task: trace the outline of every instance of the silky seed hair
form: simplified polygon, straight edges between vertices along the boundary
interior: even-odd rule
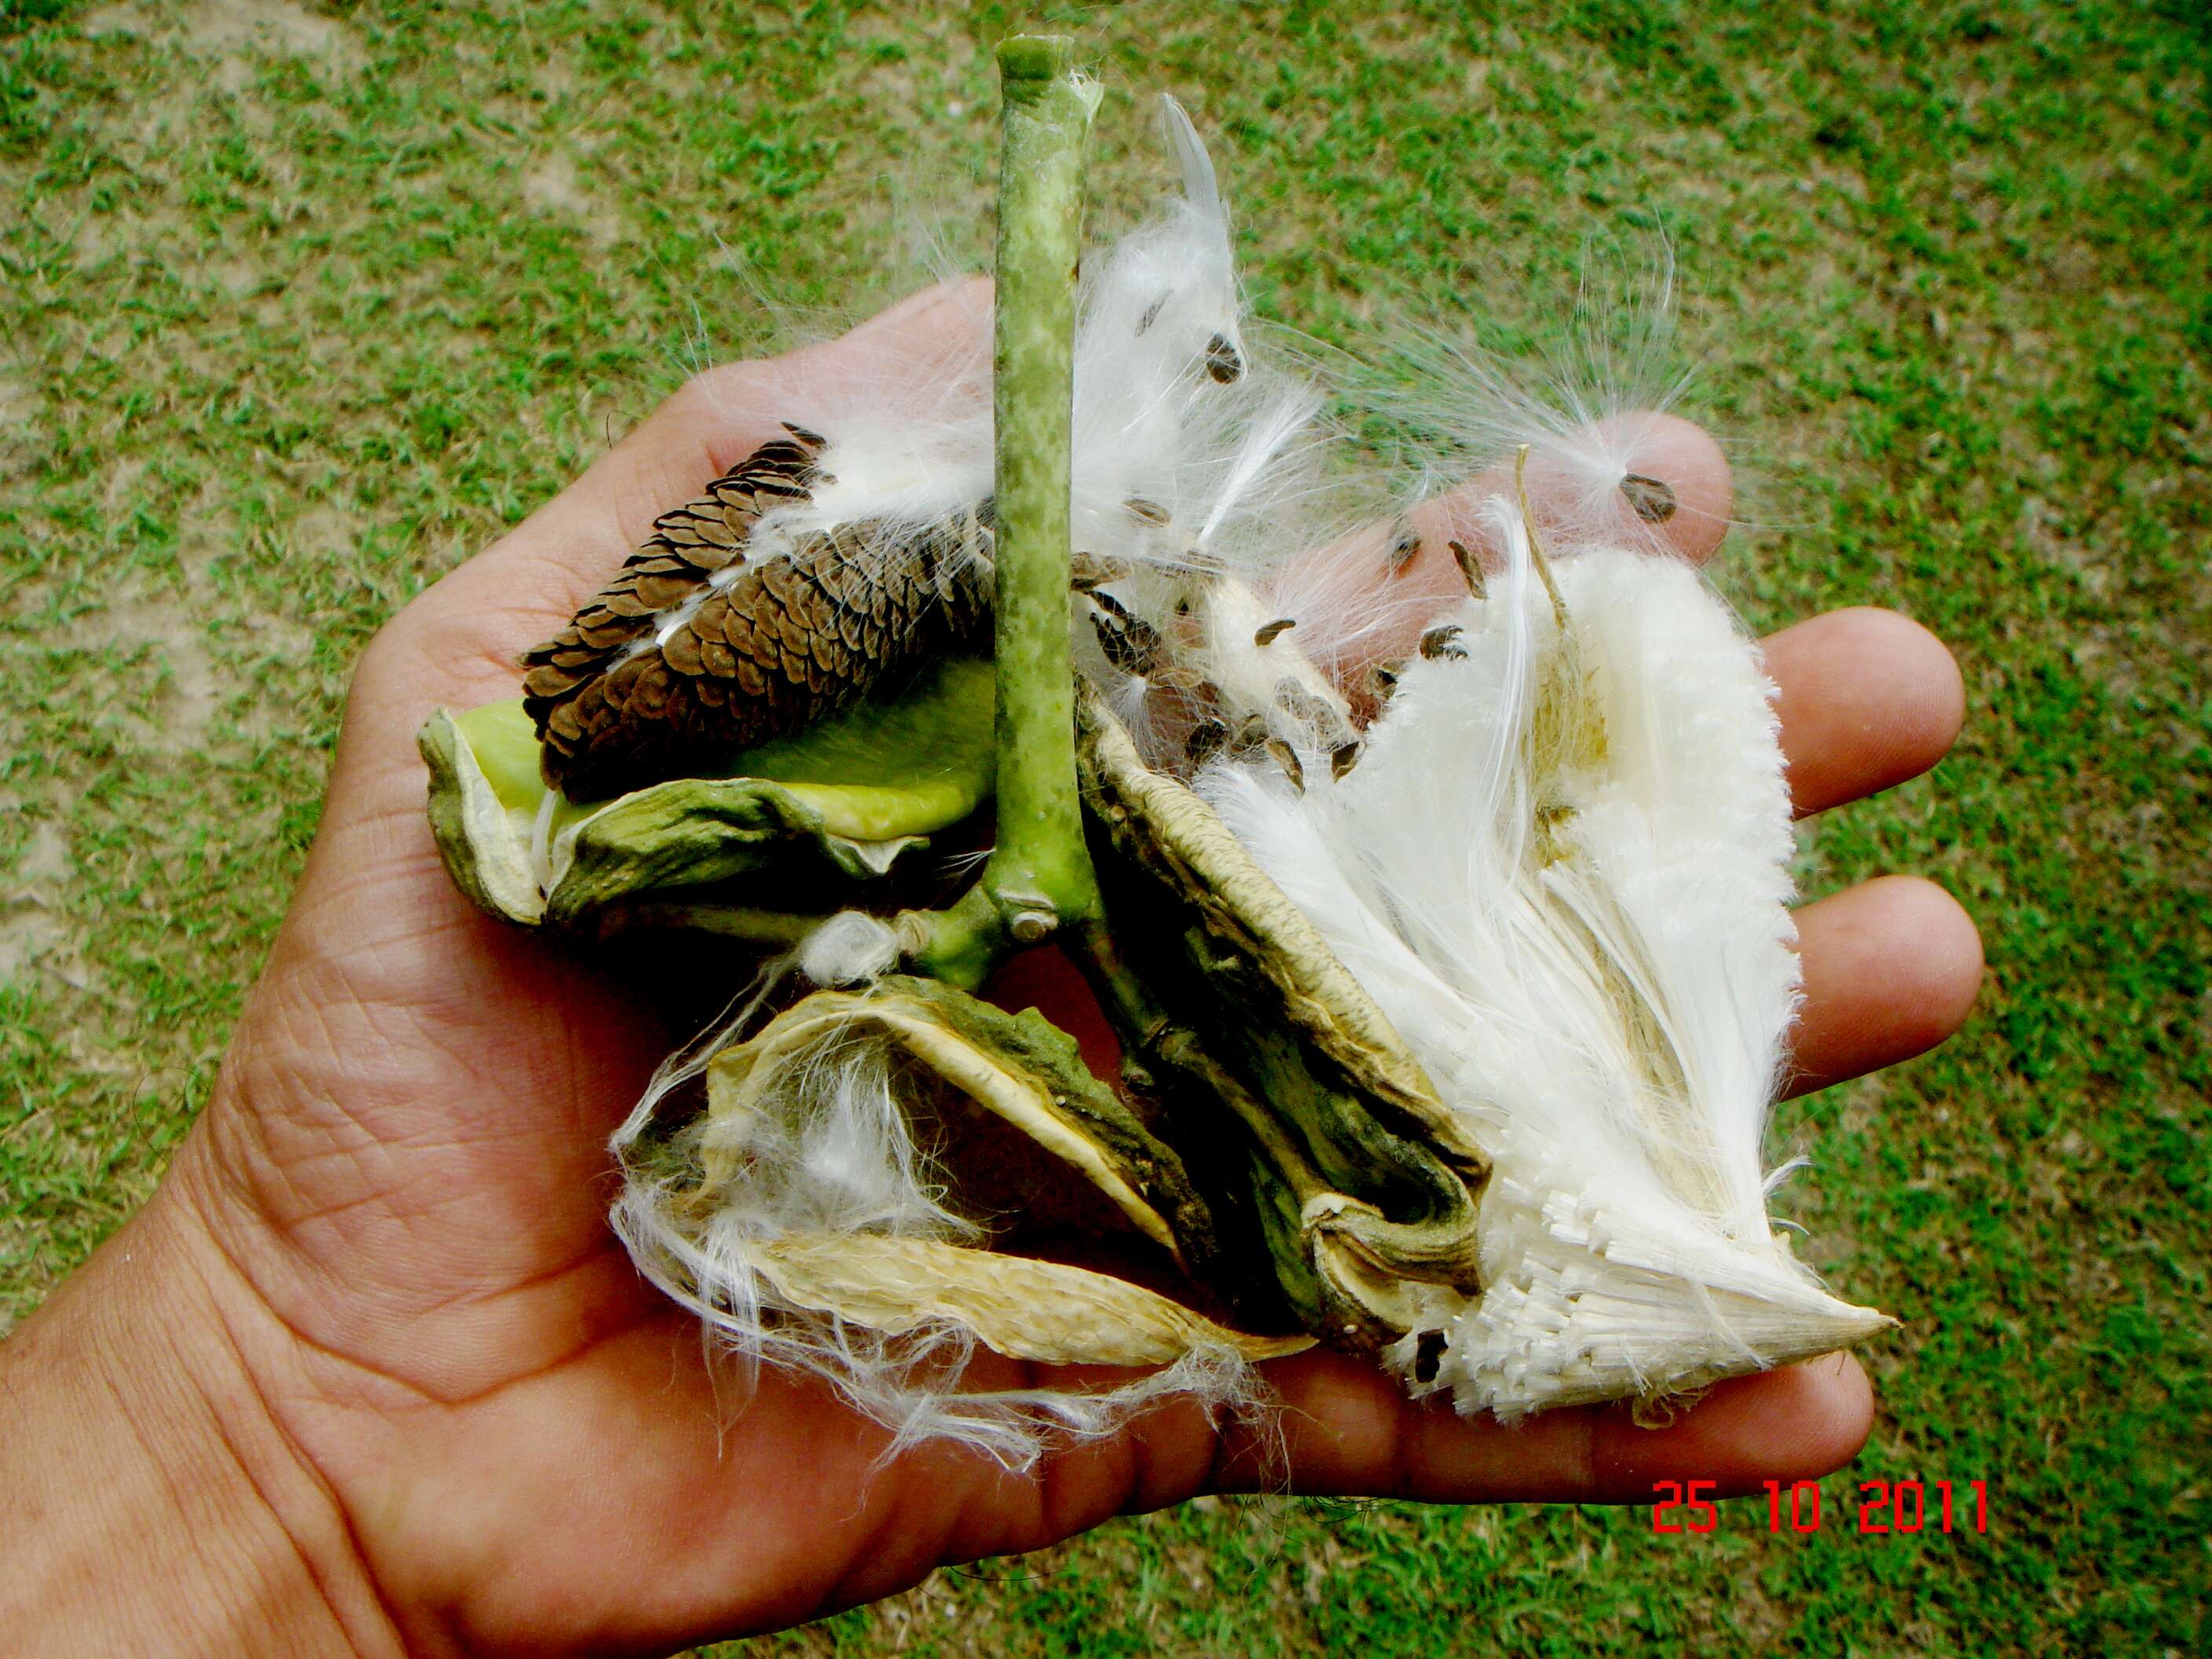
[[[1790,816],[1768,684],[1752,642],[1685,561],[1595,547],[1546,566],[1517,502],[1497,497],[1486,511],[1504,568],[1430,631],[1366,732],[1367,754],[1350,774],[1291,781],[1224,751],[1210,758],[1197,787],[1387,1014],[1493,1167],[1478,1212],[1484,1291],[1472,1298],[1439,1291],[1390,1358],[1416,1393],[1449,1390],[1462,1410],[1513,1418],[1555,1404],[1672,1393],[1860,1340],[1886,1322],[1823,1291],[1767,1222],[1760,1139],[1798,997],[1790,914]]]

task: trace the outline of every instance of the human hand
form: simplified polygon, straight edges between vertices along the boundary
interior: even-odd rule
[[[646,1652],[803,1620],[908,1586],[939,1564],[1033,1549],[1122,1514],[1282,1479],[1262,1446],[1176,1402],[1018,1474],[955,1449],[923,1447],[877,1469],[885,1436],[815,1383],[767,1371],[741,1403],[717,1398],[694,1322],[639,1279],[606,1226],[607,1138],[672,1041],[642,984],[478,915],[447,880],[428,834],[413,735],[428,710],[514,695],[517,653],[556,629],[664,511],[778,429],[778,386],[865,373],[885,353],[945,353],[985,324],[986,288],[932,289],[825,347],[702,375],[522,527],[421,597],[378,636],[359,666],[314,851],[210,1104],[153,1202],[0,1351],[0,1508],[21,1519],[15,1577],[42,1597],[33,1628],[70,1652],[160,1642],[166,1650]],[[1715,1480],[1723,1493],[1826,1472],[1856,1452],[1871,1419],[1864,1375],[1840,1357],[1719,1386],[1666,1429],[1639,1430],[1622,1409],[1560,1410],[1510,1430],[1405,1399],[1397,1382],[1350,1359],[1315,1352],[1272,1364],[1292,1490],[1452,1501],[1645,1499],[1659,1478]],[[1972,998],[1981,960],[1971,923],[1931,884],[1889,878],[1814,902],[1798,913],[1808,994],[1795,1059],[1808,1089],[1905,1058],[1950,1034]],[[1811,812],[1924,770],[1948,748],[1960,718],[1958,675],[1940,644],[1900,617],[1853,610],[1802,623],[1767,642],[1796,803]],[[1725,502],[1725,470],[1685,428],[1654,467],[1686,501]],[[1091,1018],[1046,966],[1001,987],[1074,1026]],[[1682,515],[1687,552],[1710,553],[1726,507]],[[1029,1368],[987,1355],[975,1383],[1012,1387]]]

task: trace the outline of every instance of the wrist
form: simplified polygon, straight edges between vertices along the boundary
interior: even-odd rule
[[[0,1577],[0,1624],[27,1654],[147,1651],[236,1655],[398,1652],[399,1645],[358,1560],[343,1512],[264,1403],[269,1363],[288,1340],[224,1261],[172,1181],[0,1348],[0,1514],[8,1516],[7,1571]]]

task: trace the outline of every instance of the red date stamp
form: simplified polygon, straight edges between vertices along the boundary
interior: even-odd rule
[[[1904,1535],[1961,1533],[1985,1534],[1989,1531],[1987,1482],[1979,1479],[1968,1481],[1870,1479],[1857,1483],[1855,1528],[1846,1509],[1843,1527],[1865,1535]],[[1718,1528],[1717,1482],[1711,1480],[1664,1480],[1653,1483],[1652,1530],[1660,1534],[1707,1534]],[[1765,1484],[1769,1533],[1812,1534],[1823,1530],[1822,1488],[1817,1481],[1804,1480],[1786,1484],[1771,1480]]]

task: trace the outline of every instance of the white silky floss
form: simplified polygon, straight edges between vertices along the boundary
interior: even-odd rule
[[[1799,994],[1790,899],[1790,817],[1770,684],[1725,608],[1686,562],[1595,550],[1555,565],[1559,611],[1537,577],[1521,520],[1501,501],[1492,511],[1507,567],[1456,615],[1458,649],[1408,665],[1357,769],[1297,793],[1261,769],[1216,764],[1198,787],[1381,1006],[1494,1166],[1477,1211],[1484,1290],[1473,1299],[1437,1292],[1426,1322],[1389,1356],[1417,1394],[1449,1387],[1460,1409],[1513,1419],[1543,1407],[1689,1390],[1721,1376],[1846,1346],[1889,1322],[1827,1295],[1767,1224],[1760,1143]]]
[[[1072,538],[1079,562],[1095,558],[1109,570],[1097,592],[1151,629],[1169,648],[1164,662],[1204,683],[1232,722],[1273,709],[1282,679],[1297,678],[1313,698],[1345,712],[1344,699],[1291,641],[1272,652],[1255,641],[1257,629],[1279,617],[1255,586],[1289,548],[1311,545],[1332,508],[1322,464],[1336,435],[1319,422],[1323,399],[1316,386],[1255,360],[1236,283],[1229,224],[1213,167],[1189,119],[1171,99],[1161,100],[1163,131],[1182,172],[1182,193],[1094,262],[1082,294],[1075,353]],[[1154,694],[1167,690],[1109,662],[1087,627],[1077,633],[1077,660],[1154,763],[1170,761],[1177,729],[1154,730]]]

